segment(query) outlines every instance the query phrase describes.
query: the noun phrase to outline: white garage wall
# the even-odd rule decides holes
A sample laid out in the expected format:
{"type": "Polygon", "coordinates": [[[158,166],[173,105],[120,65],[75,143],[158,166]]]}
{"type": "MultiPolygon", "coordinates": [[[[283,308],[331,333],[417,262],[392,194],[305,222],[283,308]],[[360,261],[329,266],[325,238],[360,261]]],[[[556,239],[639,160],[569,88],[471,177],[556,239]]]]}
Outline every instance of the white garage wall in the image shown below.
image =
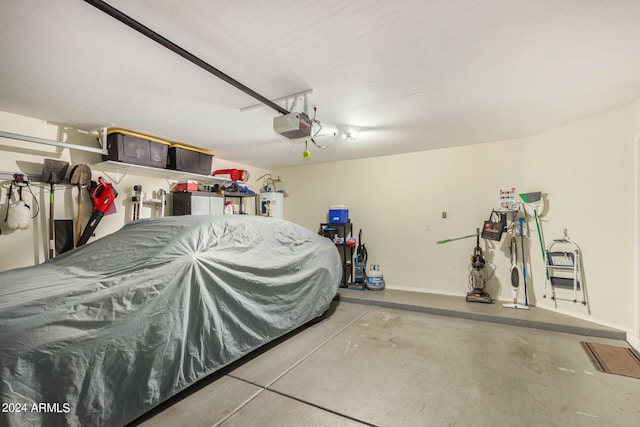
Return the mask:
{"type": "MultiPolygon", "coordinates": [[[[363,241],[367,246],[370,263],[380,264],[384,274],[386,285],[390,288],[464,295],[467,291],[469,258],[475,245],[475,238],[436,245],[436,240],[473,234],[498,204],[499,189],[520,186],[522,172],[519,167],[522,149],[520,141],[506,141],[497,143],[415,153],[279,170],[273,173],[284,178],[291,196],[285,200],[285,217],[316,231],[320,222],[326,222],[328,207],[333,204],[346,204],[355,230],[363,229],[363,241]],[[446,212],[447,218],[442,219],[442,212],[446,212]]],[[[501,243],[481,241],[488,261],[497,264],[498,270],[508,271],[507,246],[504,239],[501,243]]],[[[493,295],[508,294],[506,275],[496,275],[489,285],[489,292],[493,295]]],[[[356,143],[367,143],[364,138],[356,143]]]]}
{"type": "Polygon", "coordinates": [[[635,260],[636,264],[635,273],[635,328],[632,343],[636,349],[640,349],[640,99],[634,103],[635,143],[635,184],[634,188],[635,198],[635,234],[636,238],[635,245],[635,260]]]}
{"type": "MultiPolygon", "coordinates": [[[[387,286],[391,288],[462,295],[467,291],[469,258],[475,242],[469,239],[438,245],[435,240],[474,233],[498,202],[498,189],[515,186],[519,192],[544,191],[548,202],[543,224],[546,240],[561,237],[564,227],[582,248],[590,308],[560,300],[556,306],[548,299],[543,299],[544,275],[538,242],[534,234],[527,246],[529,256],[528,281],[531,303],[630,331],[638,338],[638,306],[640,297],[636,288],[636,232],[635,145],[640,133],[640,100],[628,106],[526,138],[455,148],[319,165],[303,165],[269,172],[284,179],[283,186],[292,195],[285,199],[285,217],[315,231],[326,216],[330,204],[348,204],[355,232],[362,228],[371,263],[381,264],[387,286]]],[[[48,232],[48,188],[33,187],[43,211],[28,230],[11,231],[0,221],[0,270],[37,264],[46,260],[48,232]]],[[[0,170],[41,174],[43,157],[56,158],[75,164],[82,162],[92,165],[100,161],[99,155],[0,138],[0,170]]],[[[105,217],[97,231],[99,237],[117,230],[131,219],[130,199],[133,185],[141,183],[146,192],[169,187],[170,183],[163,179],[131,175],[126,176],[118,185],[117,214],[105,217]]],[[[508,246],[505,238],[500,243],[482,241],[486,258],[498,268],[488,287],[491,296],[510,299],[508,246]]],[[[36,119],[0,112],[0,130],[56,140],[56,127],[36,119]]],[[[74,218],[77,189],[56,190],[56,218],[74,218]]],[[[214,168],[239,167],[250,171],[253,178],[250,187],[256,191],[260,185],[254,179],[268,171],[223,161],[215,158],[214,168]]],[[[73,133],[71,143],[95,146],[94,137],[73,133]]],[[[0,186],[0,220],[4,218],[8,182],[0,186]]],[[[83,218],[88,219],[91,209],[86,203],[83,218]]],[[[144,208],[141,217],[151,216],[151,208],[144,208]]],[[[366,144],[364,134],[355,144],[366,144]]],[[[103,173],[94,169],[94,179],[103,173]]]]}
{"type": "MultiPolygon", "coordinates": [[[[634,104],[579,122],[524,139],[523,179],[531,190],[539,189],[548,194],[549,206],[543,222],[546,241],[562,237],[565,227],[573,240],[581,246],[585,279],[591,311],[594,317],[630,329],[634,328],[635,296],[635,210],[635,158],[634,135],[636,128],[633,118],[634,104]]],[[[581,314],[589,312],[581,306],[570,303],[559,304],[559,309],[581,314]]],[[[541,255],[533,258],[535,269],[542,270],[541,255]]],[[[550,305],[551,301],[546,300],[544,306],[550,305]]]]}
{"type": "MultiPolygon", "coordinates": [[[[143,176],[131,171],[123,177],[111,172],[104,172],[93,166],[101,161],[101,155],[50,146],[0,138],[0,171],[29,173],[41,175],[44,157],[70,162],[69,171],[74,164],[85,163],[92,167],[93,179],[104,176],[108,182],[112,182],[119,194],[115,201],[117,213],[105,216],[96,229],[96,237],[102,237],[119,229],[132,219],[131,199],[134,185],[142,185],[143,191],[151,197],[153,192],[163,188],[167,192],[174,183],[162,178],[143,176]]],[[[42,263],[48,259],[48,245],[49,189],[48,184],[33,184],[32,188],[40,205],[41,211],[27,230],[9,230],[3,221],[6,211],[6,199],[9,186],[9,181],[0,182],[0,263],[0,271],[42,263]]],[[[52,140],[57,139],[57,127],[40,120],[4,112],[0,112],[0,130],[52,140]]],[[[55,194],[55,209],[54,218],[76,218],[77,188],[56,185],[55,194]]],[[[214,158],[214,169],[239,168],[249,170],[252,177],[258,177],[268,171],[237,164],[214,158]]],[[[95,147],[99,146],[94,136],[70,131],[68,143],[95,147]]],[[[83,212],[83,226],[88,220],[92,211],[90,199],[85,191],[85,200],[83,212]]],[[[142,207],[140,218],[153,217],[152,207],[142,207]]],[[[255,191],[259,191],[260,183],[249,182],[248,186],[255,191]]],[[[171,214],[171,197],[167,198],[166,216],[171,214]]],[[[31,195],[25,196],[27,204],[32,204],[31,195]]]]}
{"type": "MultiPolygon", "coordinates": [[[[640,130],[636,103],[622,108],[527,138],[447,149],[319,165],[309,165],[272,171],[284,178],[291,196],[285,199],[285,218],[317,231],[330,204],[347,204],[355,230],[362,228],[371,263],[381,264],[387,287],[392,288],[462,295],[467,291],[469,258],[475,242],[471,239],[437,245],[436,240],[473,233],[498,203],[498,190],[514,186],[520,192],[543,191],[549,203],[544,218],[543,229],[547,239],[561,238],[564,227],[581,247],[584,255],[584,267],[590,304],[588,308],[570,301],[558,301],[556,310],[630,331],[636,330],[634,279],[634,134],[640,130]],[[447,211],[447,219],[440,218],[443,211],[447,211]]],[[[496,274],[487,285],[491,296],[510,300],[508,242],[504,237],[501,242],[482,242],[486,258],[497,266],[496,274]]],[[[534,223],[531,219],[532,238],[527,244],[529,299],[531,304],[555,308],[549,298],[543,299],[544,271],[534,223]]],[[[364,136],[355,144],[367,144],[364,136]]]]}

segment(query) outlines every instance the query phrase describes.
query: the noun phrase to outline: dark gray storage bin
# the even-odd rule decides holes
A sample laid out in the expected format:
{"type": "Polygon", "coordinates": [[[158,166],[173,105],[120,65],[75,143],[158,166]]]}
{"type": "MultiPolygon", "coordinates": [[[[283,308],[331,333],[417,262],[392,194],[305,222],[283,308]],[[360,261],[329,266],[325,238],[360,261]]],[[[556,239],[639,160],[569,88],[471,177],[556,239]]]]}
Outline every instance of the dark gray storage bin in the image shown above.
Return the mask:
{"type": "Polygon", "coordinates": [[[204,175],[211,175],[212,167],[213,154],[193,148],[177,144],[171,144],[168,150],[168,168],[174,170],[204,175]]]}
{"type": "Polygon", "coordinates": [[[107,146],[108,154],[103,156],[103,160],[111,160],[152,167],[165,168],[167,163],[168,148],[170,144],[161,140],[127,131],[119,130],[113,130],[108,133],[107,138],[107,146]]]}

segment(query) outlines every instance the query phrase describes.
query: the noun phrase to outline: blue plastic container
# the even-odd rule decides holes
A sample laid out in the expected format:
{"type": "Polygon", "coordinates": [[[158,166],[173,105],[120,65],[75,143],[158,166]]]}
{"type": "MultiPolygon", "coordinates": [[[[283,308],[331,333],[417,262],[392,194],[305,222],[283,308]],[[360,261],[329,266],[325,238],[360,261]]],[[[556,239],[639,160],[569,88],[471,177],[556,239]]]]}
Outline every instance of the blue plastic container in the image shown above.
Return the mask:
{"type": "Polygon", "coordinates": [[[348,223],[349,219],[348,208],[343,205],[334,205],[330,206],[328,218],[329,218],[329,223],[348,223]]]}

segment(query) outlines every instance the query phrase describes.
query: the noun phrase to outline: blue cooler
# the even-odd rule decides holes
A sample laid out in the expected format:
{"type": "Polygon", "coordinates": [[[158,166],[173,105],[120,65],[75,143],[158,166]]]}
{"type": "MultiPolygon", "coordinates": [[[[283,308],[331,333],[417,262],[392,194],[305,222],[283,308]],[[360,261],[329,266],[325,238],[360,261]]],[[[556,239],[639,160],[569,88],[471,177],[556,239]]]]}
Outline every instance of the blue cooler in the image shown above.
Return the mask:
{"type": "Polygon", "coordinates": [[[329,223],[349,223],[349,217],[348,210],[347,206],[341,205],[331,205],[329,211],[329,223]]]}

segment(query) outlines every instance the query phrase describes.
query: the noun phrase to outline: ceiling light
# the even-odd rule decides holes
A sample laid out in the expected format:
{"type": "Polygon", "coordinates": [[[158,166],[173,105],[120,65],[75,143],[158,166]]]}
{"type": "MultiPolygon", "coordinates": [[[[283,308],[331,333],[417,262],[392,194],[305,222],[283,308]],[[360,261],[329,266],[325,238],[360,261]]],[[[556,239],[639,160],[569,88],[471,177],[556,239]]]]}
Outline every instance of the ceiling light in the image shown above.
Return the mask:
{"type": "Polygon", "coordinates": [[[347,140],[356,140],[358,137],[358,131],[355,129],[348,129],[342,133],[342,137],[347,140]]]}

